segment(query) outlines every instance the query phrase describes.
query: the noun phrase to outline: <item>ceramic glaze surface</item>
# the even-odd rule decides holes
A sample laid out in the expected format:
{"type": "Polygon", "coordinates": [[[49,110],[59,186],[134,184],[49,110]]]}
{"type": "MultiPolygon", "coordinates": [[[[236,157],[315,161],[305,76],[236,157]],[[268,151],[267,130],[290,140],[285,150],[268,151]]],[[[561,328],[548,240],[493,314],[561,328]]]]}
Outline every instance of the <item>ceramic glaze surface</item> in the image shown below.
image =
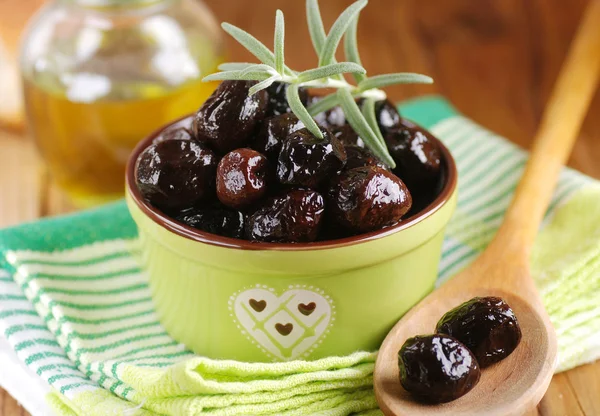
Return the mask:
{"type": "Polygon", "coordinates": [[[433,289],[436,278],[444,231],[456,204],[456,189],[450,198],[429,216],[407,228],[378,238],[342,246],[300,251],[252,250],[224,247],[191,240],[166,229],[143,212],[128,191],[127,198],[130,211],[139,228],[141,244],[141,262],[148,275],[159,319],[171,336],[200,355],[216,358],[250,361],[283,361],[300,358],[311,360],[333,355],[346,355],[358,350],[376,350],[394,323],[415,304],[433,289]]]}

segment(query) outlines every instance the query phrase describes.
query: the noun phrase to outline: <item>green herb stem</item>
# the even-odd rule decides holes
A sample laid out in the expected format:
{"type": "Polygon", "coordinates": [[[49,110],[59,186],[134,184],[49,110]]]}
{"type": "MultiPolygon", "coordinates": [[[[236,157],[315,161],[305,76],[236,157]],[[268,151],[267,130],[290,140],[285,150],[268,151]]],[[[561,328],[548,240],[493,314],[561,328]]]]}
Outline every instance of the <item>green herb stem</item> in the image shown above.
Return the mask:
{"type": "Polygon", "coordinates": [[[349,89],[340,89],[337,92],[341,106],[348,122],[369,148],[373,154],[390,167],[395,169],[395,163],[384,144],[379,139],[364,117],[349,89]]]}
{"type": "Polygon", "coordinates": [[[278,73],[282,75],[286,74],[285,73],[284,54],[284,47],[285,29],[284,16],[282,10],[277,10],[276,14],[275,35],[274,39],[275,61],[275,67],[278,73]]]}
{"type": "Polygon", "coordinates": [[[257,64],[241,62],[226,63],[219,66],[220,72],[205,77],[204,81],[233,80],[245,80],[258,81],[250,89],[250,94],[254,94],[277,82],[290,84],[286,90],[286,97],[291,110],[315,137],[322,139],[323,134],[313,117],[338,105],[342,108],[350,125],[365,142],[373,154],[386,164],[393,168],[395,164],[387,149],[385,142],[377,123],[376,102],[387,98],[383,88],[391,85],[409,83],[433,83],[432,79],[424,75],[412,73],[402,73],[386,74],[368,77],[361,63],[357,39],[358,21],[362,9],[368,4],[368,0],[359,0],[350,5],[336,20],[327,34],[320,13],[318,0],[306,0],[306,11],[310,36],[314,48],[319,58],[318,67],[299,73],[294,71],[285,65],[284,47],[285,35],[285,22],[283,13],[278,9],[276,13],[274,36],[274,53],[253,36],[240,28],[227,23],[222,24],[223,29],[256,57],[261,62],[257,64]],[[299,90],[301,88],[328,88],[338,90],[306,108],[300,99],[299,90]],[[347,62],[338,63],[334,57],[342,39],[344,39],[344,50],[347,62]],[[344,77],[345,73],[351,73],[357,85],[350,84],[344,77]],[[361,110],[354,99],[365,98],[361,110]]]}
{"type": "Polygon", "coordinates": [[[286,90],[286,95],[289,105],[293,112],[298,118],[312,134],[316,137],[320,139],[324,138],[323,134],[321,130],[317,124],[308,112],[304,106],[299,95],[299,84],[291,84],[286,90]]]}
{"type": "MultiPolygon", "coordinates": [[[[352,21],[348,28],[344,38],[344,50],[347,61],[355,63],[362,66],[360,55],[358,49],[358,42],[357,38],[358,22],[359,15],[357,15],[352,21]]],[[[356,82],[359,83],[365,80],[366,76],[363,74],[358,73],[354,73],[353,76],[356,82]]]]}

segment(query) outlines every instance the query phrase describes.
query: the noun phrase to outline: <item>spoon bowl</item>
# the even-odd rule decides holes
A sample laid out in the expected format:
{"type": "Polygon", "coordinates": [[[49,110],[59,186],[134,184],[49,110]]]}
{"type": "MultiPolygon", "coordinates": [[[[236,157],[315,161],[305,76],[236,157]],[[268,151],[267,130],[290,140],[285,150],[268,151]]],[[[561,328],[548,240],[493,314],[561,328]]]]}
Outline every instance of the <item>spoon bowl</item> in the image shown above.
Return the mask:
{"type": "Polygon", "coordinates": [[[387,336],[379,353],[375,370],[377,375],[376,396],[381,409],[387,415],[431,415],[434,411],[436,416],[455,415],[521,415],[534,406],[541,400],[551,380],[557,353],[556,340],[546,317],[542,315],[519,295],[499,289],[469,289],[451,296],[444,296],[441,289],[428,298],[408,313],[392,330],[387,336]],[[432,333],[438,321],[445,312],[476,296],[500,296],[511,306],[521,327],[522,339],[516,349],[504,360],[482,370],[480,381],[469,393],[454,401],[437,405],[427,405],[416,401],[402,387],[399,381],[398,352],[407,339],[416,335],[432,333]]]}
{"type": "Polygon", "coordinates": [[[375,393],[379,404],[385,415],[493,415],[504,416],[521,415],[534,408],[546,392],[554,371],[557,355],[557,342],[555,333],[529,271],[530,252],[540,225],[552,196],[560,172],[570,153],[598,83],[600,68],[600,1],[591,1],[589,5],[542,119],[525,171],[501,226],[494,239],[476,261],[423,300],[396,324],[382,344],[376,363],[374,377],[375,393]],[[437,322],[447,311],[474,297],[495,296],[503,298],[513,310],[521,328],[522,338],[516,349],[505,359],[483,370],[480,381],[471,391],[454,401],[435,405],[420,404],[402,388],[399,380],[398,351],[409,337],[433,333],[437,322]]]}

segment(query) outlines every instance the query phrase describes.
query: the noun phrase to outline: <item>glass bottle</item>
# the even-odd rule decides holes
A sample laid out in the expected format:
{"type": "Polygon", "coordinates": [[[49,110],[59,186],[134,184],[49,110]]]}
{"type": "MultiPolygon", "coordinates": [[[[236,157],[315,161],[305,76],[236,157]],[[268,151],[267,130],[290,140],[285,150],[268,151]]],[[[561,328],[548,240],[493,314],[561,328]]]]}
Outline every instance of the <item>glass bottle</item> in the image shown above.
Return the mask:
{"type": "Polygon", "coordinates": [[[37,146],[52,176],[78,206],[90,206],[123,196],[125,165],[129,154],[138,141],[159,127],[198,108],[216,85],[201,83],[201,78],[214,71],[222,59],[222,46],[219,28],[209,10],[198,0],[56,0],[45,6],[30,23],[21,51],[21,67],[28,124],[37,146]]]}

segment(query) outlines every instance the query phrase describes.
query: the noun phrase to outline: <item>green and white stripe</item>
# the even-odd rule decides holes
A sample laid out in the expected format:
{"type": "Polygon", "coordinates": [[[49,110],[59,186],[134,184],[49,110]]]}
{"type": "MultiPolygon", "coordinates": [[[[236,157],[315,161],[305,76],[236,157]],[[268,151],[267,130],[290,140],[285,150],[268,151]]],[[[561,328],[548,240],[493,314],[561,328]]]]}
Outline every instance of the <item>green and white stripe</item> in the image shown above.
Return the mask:
{"type": "MultiPolygon", "coordinates": [[[[71,415],[136,414],[307,414],[324,410],[337,415],[377,410],[371,388],[374,354],[362,353],[309,363],[253,364],[218,362],[196,357],[169,337],[157,320],[146,279],[131,254],[135,249],[135,228],[123,202],[94,211],[6,230],[0,234],[0,329],[20,359],[56,390],[50,402],[59,413],[71,415]]],[[[600,313],[596,307],[600,298],[600,224],[599,192],[595,181],[565,168],[534,253],[533,270],[560,338],[560,368],[564,369],[600,357],[600,313]]],[[[500,224],[526,160],[526,153],[454,112],[440,99],[425,99],[401,107],[404,114],[429,128],[451,149],[459,167],[459,196],[457,212],[449,226],[440,267],[440,281],[450,277],[470,262],[488,243],[500,224]]]]}

